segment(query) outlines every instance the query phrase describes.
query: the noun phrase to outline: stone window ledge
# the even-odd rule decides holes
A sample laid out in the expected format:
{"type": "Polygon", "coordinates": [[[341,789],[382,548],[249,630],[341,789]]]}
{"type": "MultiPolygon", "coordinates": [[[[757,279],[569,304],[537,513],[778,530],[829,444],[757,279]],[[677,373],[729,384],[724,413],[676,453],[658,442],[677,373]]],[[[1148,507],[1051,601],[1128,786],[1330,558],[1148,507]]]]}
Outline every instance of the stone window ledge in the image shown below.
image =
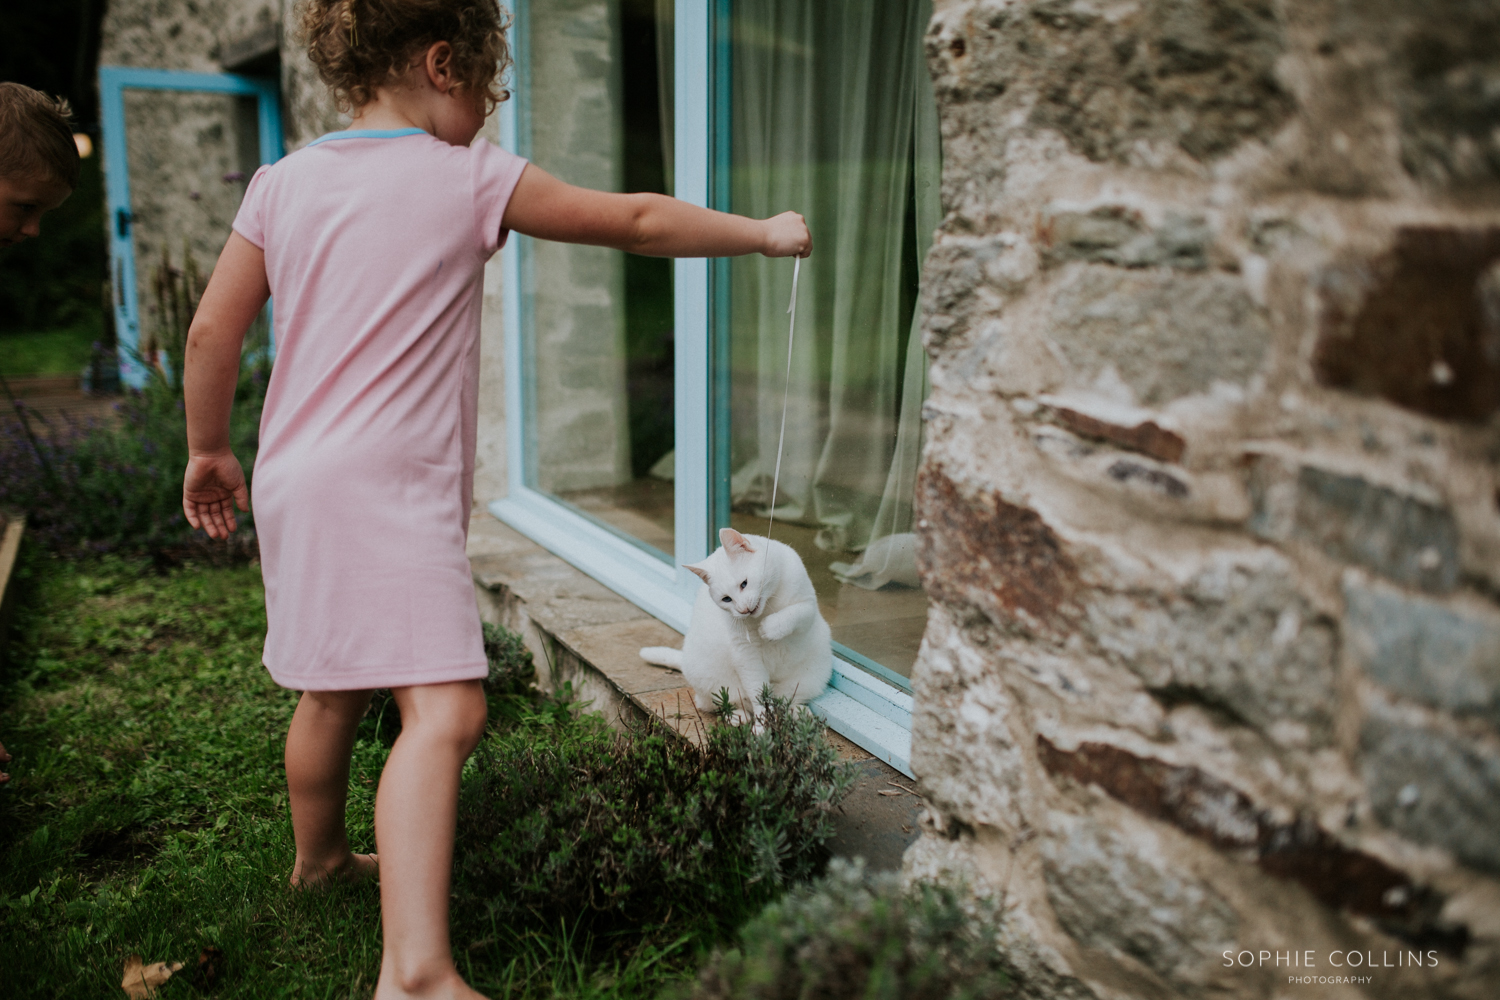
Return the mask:
{"type": "MultiPolygon", "coordinates": [[[[535,658],[540,685],[553,692],[570,682],[575,696],[618,726],[651,714],[688,739],[700,740],[708,722],[696,711],[691,690],[677,671],[649,665],[639,658],[638,649],[650,645],[680,646],[682,635],[480,509],[470,521],[468,550],[481,618],[519,633],[535,658]]],[[[825,736],[842,759],[857,764],[859,779],[836,819],[838,830],[831,847],[836,855],[865,857],[873,869],[899,868],[902,852],[917,837],[920,800],[908,790],[913,782],[842,736],[826,729],[825,736]]]]}

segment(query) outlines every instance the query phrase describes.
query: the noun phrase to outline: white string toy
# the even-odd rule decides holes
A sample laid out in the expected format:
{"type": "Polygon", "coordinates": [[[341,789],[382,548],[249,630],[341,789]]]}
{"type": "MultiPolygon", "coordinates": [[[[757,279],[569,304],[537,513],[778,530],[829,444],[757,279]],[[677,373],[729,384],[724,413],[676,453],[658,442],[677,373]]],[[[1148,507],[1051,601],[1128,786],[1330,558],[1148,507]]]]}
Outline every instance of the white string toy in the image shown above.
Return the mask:
{"type": "Polygon", "coordinates": [[[790,376],[793,354],[798,284],[800,275],[801,257],[796,257],[790,303],[787,311],[790,316],[787,359],[784,388],[783,408],[781,418],[779,439],[773,477],[773,487],[770,497],[769,517],[766,538],[769,546],[779,485],[779,474],[782,457],[789,397],[790,376]]]}
{"type": "MultiPolygon", "coordinates": [[[[793,356],[798,283],[799,285],[801,257],[795,257],[794,262],[794,271],[791,298],[787,312],[790,316],[789,326],[787,360],[784,388],[783,406],[776,459],[773,476],[773,486],[769,502],[768,525],[762,555],[762,585],[764,585],[764,570],[771,543],[771,533],[774,523],[775,509],[779,484],[779,474],[783,451],[787,411],[789,402],[790,374],[793,356]]],[[[742,619],[740,623],[748,642],[750,638],[750,627],[742,619]]],[[[766,600],[763,594],[761,600],[766,600]]]]}

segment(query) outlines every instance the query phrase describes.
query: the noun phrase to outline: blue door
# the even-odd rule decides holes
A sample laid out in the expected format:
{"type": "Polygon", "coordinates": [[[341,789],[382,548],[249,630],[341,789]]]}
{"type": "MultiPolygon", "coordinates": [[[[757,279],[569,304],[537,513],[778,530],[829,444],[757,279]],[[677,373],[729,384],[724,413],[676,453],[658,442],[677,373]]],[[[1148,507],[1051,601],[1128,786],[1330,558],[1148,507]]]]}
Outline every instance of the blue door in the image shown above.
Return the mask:
{"type": "Polygon", "coordinates": [[[109,218],[113,303],[122,382],[137,389],[145,384],[148,373],[139,354],[141,332],[132,223],[124,90],[135,89],[208,92],[255,98],[257,103],[260,163],[274,163],[283,153],[278,86],[276,81],[229,74],[212,74],[106,66],[99,72],[107,209],[109,218]]]}

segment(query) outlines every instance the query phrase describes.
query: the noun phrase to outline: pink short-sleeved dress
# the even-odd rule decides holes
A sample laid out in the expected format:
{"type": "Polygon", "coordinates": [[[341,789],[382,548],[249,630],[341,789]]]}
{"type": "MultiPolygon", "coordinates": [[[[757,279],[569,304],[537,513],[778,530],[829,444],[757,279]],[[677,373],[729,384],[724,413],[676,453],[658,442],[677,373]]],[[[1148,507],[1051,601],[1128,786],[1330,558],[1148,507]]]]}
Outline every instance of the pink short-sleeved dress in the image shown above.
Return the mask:
{"type": "Polygon", "coordinates": [[[526,162],[483,141],[469,147],[451,146],[417,129],[331,133],[254,175],[234,224],[234,230],[263,250],[274,307],[276,358],[263,413],[251,496],[266,590],[268,629],[263,660],[277,684],[297,690],[349,690],[440,683],[484,677],[487,667],[465,548],[476,441],[479,324],[484,264],[503,242],[502,216],[526,162]]]}

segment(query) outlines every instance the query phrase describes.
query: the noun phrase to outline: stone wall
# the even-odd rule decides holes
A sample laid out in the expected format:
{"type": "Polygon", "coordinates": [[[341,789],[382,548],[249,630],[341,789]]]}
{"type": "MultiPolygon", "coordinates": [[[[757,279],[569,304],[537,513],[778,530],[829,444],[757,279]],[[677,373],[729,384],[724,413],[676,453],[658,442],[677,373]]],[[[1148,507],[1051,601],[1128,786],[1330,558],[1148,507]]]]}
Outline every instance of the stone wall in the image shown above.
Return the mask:
{"type": "MultiPolygon", "coordinates": [[[[206,278],[226,240],[249,178],[260,162],[256,112],[254,100],[197,92],[127,90],[125,94],[126,135],[142,346],[152,346],[160,323],[154,282],[165,256],[178,269],[190,256],[206,278]]],[[[277,0],[117,0],[107,6],[102,28],[100,64],[213,73],[224,71],[219,59],[226,44],[250,35],[275,31],[277,0]]],[[[105,163],[106,170],[118,170],[120,165],[105,163]]]]}
{"type": "MultiPolygon", "coordinates": [[[[206,279],[228,235],[248,179],[259,163],[257,123],[251,102],[212,94],[126,91],[126,113],[141,333],[149,346],[159,321],[153,282],[165,251],[177,268],[190,253],[206,279]]],[[[207,72],[234,71],[281,76],[283,141],[288,154],[325,133],[346,127],[350,116],[340,112],[309,60],[295,29],[295,0],[112,0],[104,20],[101,64],[207,72]]],[[[500,260],[498,256],[487,265],[482,323],[480,445],[474,482],[477,506],[506,495],[500,260]]],[[[498,143],[498,115],[491,115],[481,135],[498,143]]]]}
{"type": "Polygon", "coordinates": [[[1500,980],[1500,11],[1485,0],[939,0],[927,43],[943,121],[945,221],[925,266],[924,340],[933,362],[919,505],[922,572],[933,605],[916,675],[915,767],[931,805],[922,839],[906,856],[911,876],[962,878],[1006,913],[1007,945],[1028,997],[1494,997],[1500,980]],[[1290,976],[1369,979],[1359,983],[1289,983],[1290,976]]]}
{"type": "Polygon", "coordinates": [[[304,43],[300,35],[295,14],[296,0],[279,0],[283,33],[281,48],[281,72],[284,139],[287,154],[297,150],[321,135],[347,127],[350,117],[348,113],[340,113],[330,91],[322,82],[307,55],[304,43]]]}

